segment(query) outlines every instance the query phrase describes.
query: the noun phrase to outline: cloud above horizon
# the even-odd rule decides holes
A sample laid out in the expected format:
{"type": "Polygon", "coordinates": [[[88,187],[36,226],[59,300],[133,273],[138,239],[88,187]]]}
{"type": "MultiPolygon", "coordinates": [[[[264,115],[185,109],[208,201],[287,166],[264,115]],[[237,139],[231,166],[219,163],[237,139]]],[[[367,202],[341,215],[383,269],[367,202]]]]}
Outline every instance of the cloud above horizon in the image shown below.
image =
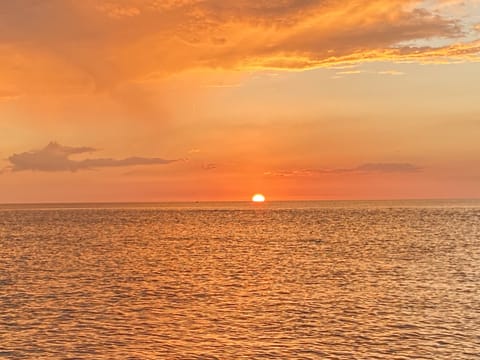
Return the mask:
{"type": "Polygon", "coordinates": [[[89,0],[81,1],[65,0],[33,1],[0,2],[0,63],[2,82],[14,91],[27,92],[61,91],[66,92],[109,91],[124,83],[144,81],[195,68],[216,68],[240,70],[263,69],[302,69],[326,66],[349,62],[378,61],[417,61],[479,60],[480,44],[478,36],[460,15],[456,17],[442,12],[444,5],[460,7],[470,4],[478,4],[476,0],[462,2],[407,0],[286,0],[282,1],[242,0],[231,3],[220,0],[89,0]]]}
{"type": "Polygon", "coordinates": [[[37,171],[52,172],[88,170],[101,168],[116,167],[123,167],[141,165],[159,165],[170,164],[179,160],[169,160],[158,158],[132,157],[122,159],[102,158],[98,158],[79,160],[72,160],[69,156],[94,152],[98,150],[91,147],[76,147],[64,146],[54,142],[50,142],[47,146],[41,149],[11,155],[8,159],[11,165],[6,168],[12,172],[25,171],[37,171]]]}
{"type": "Polygon", "coordinates": [[[359,174],[380,173],[388,174],[389,173],[416,173],[422,170],[421,167],[408,163],[366,163],[355,167],[349,168],[335,168],[329,169],[325,168],[311,169],[302,169],[284,170],[264,172],[264,176],[281,177],[302,177],[337,174],[350,174],[355,173],[359,174]]]}

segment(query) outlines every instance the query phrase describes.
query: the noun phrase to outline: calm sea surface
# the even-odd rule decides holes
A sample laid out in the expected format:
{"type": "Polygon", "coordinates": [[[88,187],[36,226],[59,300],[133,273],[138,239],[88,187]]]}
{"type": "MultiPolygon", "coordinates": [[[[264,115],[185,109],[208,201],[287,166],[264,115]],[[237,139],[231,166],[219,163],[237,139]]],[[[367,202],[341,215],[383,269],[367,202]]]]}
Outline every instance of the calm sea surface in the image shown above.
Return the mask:
{"type": "Polygon", "coordinates": [[[451,359],[480,359],[480,201],[413,201],[409,202],[323,202],[252,204],[245,203],[57,205],[0,205],[0,358],[11,359],[451,359]]]}

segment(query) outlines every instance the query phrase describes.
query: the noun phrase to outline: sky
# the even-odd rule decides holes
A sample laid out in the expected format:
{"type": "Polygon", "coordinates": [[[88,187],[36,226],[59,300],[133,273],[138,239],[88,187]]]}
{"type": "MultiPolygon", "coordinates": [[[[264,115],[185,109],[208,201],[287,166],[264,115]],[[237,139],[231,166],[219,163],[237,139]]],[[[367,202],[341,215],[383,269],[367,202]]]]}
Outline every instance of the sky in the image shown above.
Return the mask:
{"type": "Polygon", "coordinates": [[[212,201],[249,200],[254,193],[261,192],[270,200],[395,199],[430,198],[480,198],[480,0],[439,0],[181,0],[21,0],[0,2],[0,203],[43,202],[212,201]]]}

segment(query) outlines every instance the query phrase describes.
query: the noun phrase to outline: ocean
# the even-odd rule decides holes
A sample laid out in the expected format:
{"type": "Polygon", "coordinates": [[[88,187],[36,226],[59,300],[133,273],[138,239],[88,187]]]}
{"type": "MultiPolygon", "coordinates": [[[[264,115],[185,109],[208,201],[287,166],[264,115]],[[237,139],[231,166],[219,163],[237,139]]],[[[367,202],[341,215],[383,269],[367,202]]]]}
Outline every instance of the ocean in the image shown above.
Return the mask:
{"type": "Polygon", "coordinates": [[[13,359],[480,359],[480,201],[418,201],[411,201],[222,203],[0,205],[0,358],[13,359]]]}

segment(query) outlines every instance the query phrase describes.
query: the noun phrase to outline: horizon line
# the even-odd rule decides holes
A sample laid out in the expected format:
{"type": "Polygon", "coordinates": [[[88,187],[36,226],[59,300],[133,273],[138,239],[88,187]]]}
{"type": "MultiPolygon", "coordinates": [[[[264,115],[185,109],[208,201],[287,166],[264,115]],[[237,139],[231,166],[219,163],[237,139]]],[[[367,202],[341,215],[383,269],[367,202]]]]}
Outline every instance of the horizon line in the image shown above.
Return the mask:
{"type": "MultiPolygon", "coordinates": [[[[105,204],[109,205],[132,204],[177,204],[214,203],[252,203],[252,200],[169,200],[171,201],[166,200],[162,201],[51,201],[29,202],[0,202],[0,206],[17,205],[71,205],[75,204],[82,205],[105,204]]],[[[464,198],[429,198],[370,198],[348,199],[286,199],[266,200],[265,203],[301,202],[355,202],[376,201],[380,202],[385,201],[480,201],[480,197],[464,198]]]]}

